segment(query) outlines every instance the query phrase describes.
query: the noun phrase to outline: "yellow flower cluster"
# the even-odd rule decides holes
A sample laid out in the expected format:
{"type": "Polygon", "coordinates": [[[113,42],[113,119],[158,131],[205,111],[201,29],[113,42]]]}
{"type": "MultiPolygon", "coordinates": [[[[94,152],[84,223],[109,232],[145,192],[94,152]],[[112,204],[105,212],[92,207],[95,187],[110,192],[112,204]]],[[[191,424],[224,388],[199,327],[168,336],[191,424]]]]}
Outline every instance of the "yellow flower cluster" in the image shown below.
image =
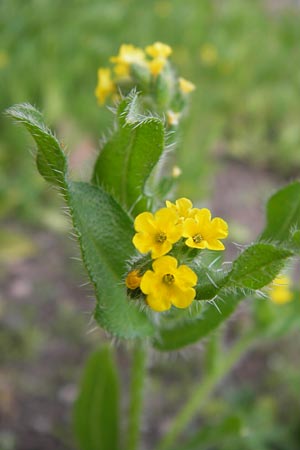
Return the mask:
{"type": "Polygon", "coordinates": [[[195,297],[195,286],[197,282],[197,276],[188,266],[184,265],[179,266],[175,257],[166,254],[171,251],[175,243],[184,237],[186,246],[197,249],[224,250],[224,246],[220,239],[226,238],[228,234],[228,227],[226,222],[219,217],[212,219],[210,211],[206,208],[200,209],[194,208],[191,201],[186,198],[180,198],[174,203],[166,201],[166,207],[158,210],[155,214],[144,212],[137,216],[134,223],[136,233],[133,238],[133,244],[143,254],[150,252],[153,260],[152,269],[142,274],[135,270],[130,272],[126,279],[126,284],[129,289],[135,289],[139,287],[146,296],[146,301],[151,308],[157,311],[163,311],[168,309],[173,305],[179,308],[185,308],[190,305],[195,297]]]}
{"type": "MultiPolygon", "coordinates": [[[[154,44],[147,46],[144,50],[129,44],[122,44],[117,55],[110,58],[110,62],[114,64],[114,66],[112,70],[108,68],[100,68],[98,71],[98,83],[95,92],[96,97],[101,105],[105,103],[106,99],[116,94],[118,83],[123,80],[130,80],[132,66],[134,65],[145,71],[155,79],[164,69],[167,64],[168,58],[173,51],[169,45],[159,42],[155,42],[154,44]]],[[[196,88],[191,82],[179,77],[178,86],[183,94],[187,94],[196,88]]]]}

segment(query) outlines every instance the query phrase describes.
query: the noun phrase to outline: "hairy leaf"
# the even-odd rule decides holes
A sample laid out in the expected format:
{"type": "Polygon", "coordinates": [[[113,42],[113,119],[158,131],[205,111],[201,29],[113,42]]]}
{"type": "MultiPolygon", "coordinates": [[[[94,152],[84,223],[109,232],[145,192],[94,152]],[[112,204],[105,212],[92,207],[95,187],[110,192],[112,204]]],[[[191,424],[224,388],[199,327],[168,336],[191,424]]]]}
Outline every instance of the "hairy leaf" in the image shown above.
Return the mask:
{"type": "Polygon", "coordinates": [[[69,183],[69,199],[76,231],[77,230],[82,251],[83,259],[96,290],[97,302],[95,317],[99,324],[112,333],[120,337],[131,338],[152,335],[152,325],[146,313],[138,309],[134,300],[129,300],[126,295],[126,288],[123,280],[127,259],[135,251],[131,240],[133,233],[133,226],[131,221],[114,199],[99,187],[90,185],[86,183],[74,183],[69,183]]]}
{"type": "Polygon", "coordinates": [[[36,142],[38,149],[36,157],[37,166],[40,173],[46,180],[61,187],[65,187],[65,175],[67,168],[66,159],[59,142],[51,130],[44,124],[42,114],[30,104],[21,104],[10,108],[5,112],[8,116],[21,123],[26,127],[36,142]]]}
{"type": "Polygon", "coordinates": [[[235,261],[227,279],[226,286],[230,285],[237,286],[244,288],[255,289],[259,289],[268,284],[275,278],[283,267],[286,259],[294,255],[291,251],[269,244],[254,244],[246,249],[235,261]]]}
{"type": "Polygon", "coordinates": [[[294,182],[275,193],[268,202],[267,207],[267,223],[265,228],[260,237],[261,242],[263,240],[282,242],[288,241],[291,237],[291,232],[300,227],[300,182],[294,182]]]}
{"type": "Polygon", "coordinates": [[[120,434],[119,429],[119,382],[116,368],[111,351],[108,347],[104,347],[99,351],[95,351],[89,358],[86,364],[80,387],[79,394],[74,406],[73,415],[73,425],[75,434],[81,450],[118,450],[120,434]]]}
{"type": "Polygon", "coordinates": [[[214,295],[214,302],[200,302],[204,305],[198,316],[173,322],[169,321],[162,321],[160,329],[154,340],[154,347],[162,351],[176,350],[188,345],[192,344],[207,336],[213,331],[217,329],[229,316],[231,316],[240,302],[247,297],[247,290],[250,295],[252,290],[259,289],[272,281],[281,270],[287,258],[293,256],[292,252],[284,249],[278,248],[270,244],[255,244],[246,249],[237,259],[233,264],[232,270],[226,275],[219,274],[219,288],[212,283],[210,289],[207,285],[207,281],[204,282],[204,288],[201,290],[201,281],[197,290],[197,300],[201,294],[205,297],[214,295]]]}
{"type": "Polygon", "coordinates": [[[116,336],[127,338],[142,337],[153,335],[153,326],[145,312],[140,311],[133,300],[127,300],[124,278],[126,260],[135,252],[131,241],[133,233],[133,228],[131,220],[117,202],[101,188],[84,183],[71,182],[67,177],[67,162],[58,141],[44,123],[41,115],[32,105],[18,105],[8,110],[9,116],[24,124],[38,144],[38,167],[45,178],[63,187],[63,193],[70,209],[73,222],[79,238],[83,259],[91,280],[95,286],[97,301],[95,317],[99,324],[116,336]]]}
{"type": "MultiPolygon", "coordinates": [[[[93,183],[102,186],[116,198],[122,205],[125,209],[130,210],[145,197],[144,192],[144,186],[152,170],[158,161],[164,149],[164,129],[163,122],[158,118],[140,116],[137,111],[137,103],[138,97],[135,95],[129,97],[122,101],[117,111],[118,121],[117,129],[108,140],[102,149],[95,165],[93,177],[93,183]]],[[[145,208],[145,201],[141,201],[140,208],[145,208]]]]}

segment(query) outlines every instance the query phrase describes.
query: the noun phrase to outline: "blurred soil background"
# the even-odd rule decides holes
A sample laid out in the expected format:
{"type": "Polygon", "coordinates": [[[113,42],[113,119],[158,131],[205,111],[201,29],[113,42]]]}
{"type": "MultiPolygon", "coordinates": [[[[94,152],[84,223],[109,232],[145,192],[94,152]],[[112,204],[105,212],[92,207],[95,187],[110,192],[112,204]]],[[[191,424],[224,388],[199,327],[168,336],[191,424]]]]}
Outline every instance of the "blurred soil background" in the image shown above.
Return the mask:
{"type": "MultiPolygon", "coordinates": [[[[180,138],[178,162],[182,172],[178,182],[178,195],[190,197],[199,206],[206,205],[230,223],[230,242],[246,244],[255,238],[264,225],[264,202],[276,188],[300,176],[300,2],[294,1],[191,0],[187,3],[180,0],[73,0],[69,2],[54,0],[3,0],[0,4],[0,99],[1,111],[15,103],[29,102],[42,109],[49,125],[55,129],[71,156],[73,176],[87,180],[98,146],[98,140],[112,124],[112,113],[106,108],[99,108],[94,95],[98,67],[106,65],[110,56],[116,54],[122,42],[143,47],[157,40],[168,43],[173,49],[173,60],[180,74],[194,82],[198,88],[192,96],[191,113],[180,138]]],[[[93,293],[87,280],[62,202],[37,173],[32,156],[33,143],[23,131],[13,126],[2,116],[0,120],[0,342],[0,450],[69,450],[75,448],[70,427],[72,405],[83,365],[90,351],[108,338],[92,321],[93,293]]],[[[204,450],[300,450],[299,341],[300,333],[296,331],[273,343],[265,343],[244,357],[207,406],[203,415],[191,428],[207,423],[212,423],[204,450]],[[222,444],[213,442],[213,431],[232,418],[232,410],[242,421],[239,434],[234,437],[225,433],[222,444]]],[[[154,354],[151,358],[146,411],[144,417],[144,448],[148,450],[168,426],[172,417],[201,375],[202,347],[197,347],[170,358],[154,354]]],[[[122,369],[124,386],[128,379],[128,359],[126,348],[117,344],[118,363],[122,369]]],[[[229,325],[229,333],[235,333],[247,318],[243,308],[229,325]]],[[[228,244],[227,260],[239,252],[236,244],[228,244]]]]}

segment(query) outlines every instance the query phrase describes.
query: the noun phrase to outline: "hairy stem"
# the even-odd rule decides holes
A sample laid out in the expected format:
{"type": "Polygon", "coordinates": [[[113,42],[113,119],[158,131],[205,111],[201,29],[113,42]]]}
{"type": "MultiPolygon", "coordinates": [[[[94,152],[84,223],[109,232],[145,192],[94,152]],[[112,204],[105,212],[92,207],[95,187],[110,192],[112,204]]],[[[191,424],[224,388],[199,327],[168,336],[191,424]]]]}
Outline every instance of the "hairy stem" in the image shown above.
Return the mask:
{"type": "Polygon", "coordinates": [[[131,380],[130,389],[130,402],[128,414],[128,430],[126,450],[138,450],[140,438],[141,416],[143,401],[143,392],[146,373],[146,350],[144,344],[140,342],[137,342],[134,348],[132,358],[131,380]]]}

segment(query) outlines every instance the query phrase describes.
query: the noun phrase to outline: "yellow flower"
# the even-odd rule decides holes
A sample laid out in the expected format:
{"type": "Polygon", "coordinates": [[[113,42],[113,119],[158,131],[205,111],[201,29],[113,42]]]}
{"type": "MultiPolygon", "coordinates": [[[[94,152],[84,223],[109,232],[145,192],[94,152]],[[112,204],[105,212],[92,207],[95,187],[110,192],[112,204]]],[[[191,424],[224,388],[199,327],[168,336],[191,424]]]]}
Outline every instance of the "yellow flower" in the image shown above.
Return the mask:
{"type": "Polygon", "coordinates": [[[100,104],[104,104],[106,100],[107,97],[115,92],[116,88],[114,83],[111,78],[111,73],[110,69],[106,68],[100,68],[98,71],[98,82],[97,86],[95,90],[95,94],[100,104]]]}
{"type": "Polygon", "coordinates": [[[130,272],[129,272],[127,276],[125,281],[127,288],[133,290],[139,287],[141,282],[142,276],[141,278],[140,273],[138,270],[134,270],[130,272]]]}
{"type": "Polygon", "coordinates": [[[271,301],[276,304],[280,305],[285,304],[293,300],[293,294],[290,290],[290,281],[289,277],[281,275],[274,279],[271,286],[270,297],[271,301]]]}
{"type": "Polygon", "coordinates": [[[178,166],[174,165],[172,169],[172,177],[176,179],[177,178],[182,174],[182,170],[178,166]]]}
{"type": "Polygon", "coordinates": [[[185,94],[187,94],[195,90],[195,85],[191,82],[181,77],[179,79],[179,87],[181,91],[185,94]]]}
{"type": "Polygon", "coordinates": [[[217,48],[213,45],[208,43],[203,45],[200,50],[200,58],[204,65],[211,66],[213,65],[217,62],[218,58],[218,53],[217,48]]]}
{"type": "Polygon", "coordinates": [[[193,208],[193,206],[192,202],[188,199],[183,197],[177,200],[176,200],[175,204],[167,200],[166,202],[166,206],[172,210],[177,214],[179,221],[183,223],[187,218],[191,218],[195,216],[196,212],[199,211],[197,208],[193,208]]]}
{"type": "Polygon", "coordinates": [[[228,224],[222,219],[217,217],[211,220],[211,214],[209,210],[204,208],[197,211],[194,217],[186,219],[183,225],[183,236],[187,238],[186,245],[192,248],[216,250],[224,250],[224,244],[218,239],[225,239],[228,235],[228,224]]]}
{"type": "Polygon", "coordinates": [[[148,66],[151,74],[154,76],[156,76],[161,73],[166,63],[166,59],[159,57],[158,57],[148,62],[148,66]]]}
{"type": "Polygon", "coordinates": [[[138,215],[135,220],[134,225],[137,232],[133,238],[133,244],[142,254],[151,251],[152,258],[157,258],[169,252],[175,242],[176,242],[181,238],[182,232],[182,226],[178,222],[177,214],[169,208],[162,208],[153,215],[151,212],[144,212],[138,215]]]}
{"type": "Polygon", "coordinates": [[[173,126],[177,126],[179,125],[179,121],[181,116],[181,113],[179,112],[175,112],[171,110],[168,110],[167,113],[167,121],[168,125],[173,126]]]}
{"type": "Polygon", "coordinates": [[[155,43],[149,46],[147,46],[145,50],[148,55],[154,58],[161,58],[165,59],[169,57],[172,52],[172,50],[170,46],[166,44],[164,44],[160,42],[155,42],[155,43]]]}
{"type": "Polygon", "coordinates": [[[123,44],[120,48],[118,55],[110,58],[111,62],[116,64],[114,70],[117,75],[126,77],[130,75],[130,65],[135,64],[146,65],[145,54],[143,50],[139,48],[137,48],[132,45],[123,44]]]}
{"type": "Polygon", "coordinates": [[[176,258],[169,256],[162,256],[154,261],[152,266],[153,270],[146,271],[142,278],[140,287],[143,293],[146,294],[146,301],[151,308],[156,311],[164,311],[169,309],[173,305],[179,308],[185,308],[189,306],[195,297],[196,292],[193,288],[197,282],[197,276],[188,266],[184,265],[177,267],[177,262],[176,258]]]}

